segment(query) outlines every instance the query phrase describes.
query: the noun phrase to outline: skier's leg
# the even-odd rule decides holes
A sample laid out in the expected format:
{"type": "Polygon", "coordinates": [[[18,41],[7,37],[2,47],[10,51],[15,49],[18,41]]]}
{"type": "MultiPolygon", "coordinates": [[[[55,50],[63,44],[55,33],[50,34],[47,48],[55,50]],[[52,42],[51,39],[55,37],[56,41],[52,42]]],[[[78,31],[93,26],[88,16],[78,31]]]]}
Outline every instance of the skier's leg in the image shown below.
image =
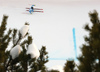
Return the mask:
{"type": "Polygon", "coordinates": [[[32,9],[32,12],[34,12],[34,9],[32,9]]]}
{"type": "Polygon", "coordinates": [[[32,10],[29,10],[29,13],[32,14],[32,10]]]}

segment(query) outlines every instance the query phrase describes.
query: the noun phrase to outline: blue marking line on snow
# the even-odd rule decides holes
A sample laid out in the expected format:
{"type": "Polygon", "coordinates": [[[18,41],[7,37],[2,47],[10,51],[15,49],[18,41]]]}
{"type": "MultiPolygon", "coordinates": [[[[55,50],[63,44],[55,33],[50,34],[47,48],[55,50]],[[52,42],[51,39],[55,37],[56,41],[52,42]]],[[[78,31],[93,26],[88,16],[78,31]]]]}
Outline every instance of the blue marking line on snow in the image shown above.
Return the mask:
{"type": "Polygon", "coordinates": [[[75,59],[77,56],[77,52],[76,41],[75,30],[75,28],[73,28],[73,39],[74,45],[75,55],[75,59]]]}

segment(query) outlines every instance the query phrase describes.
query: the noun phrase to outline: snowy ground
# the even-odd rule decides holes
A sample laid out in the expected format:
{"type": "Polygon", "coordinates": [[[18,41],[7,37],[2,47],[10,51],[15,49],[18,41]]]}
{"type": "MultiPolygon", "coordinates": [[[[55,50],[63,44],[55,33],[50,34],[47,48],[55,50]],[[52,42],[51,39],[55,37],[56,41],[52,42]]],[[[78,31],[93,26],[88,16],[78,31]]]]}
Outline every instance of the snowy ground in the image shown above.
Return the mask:
{"type": "Polygon", "coordinates": [[[66,59],[73,58],[75,58],[74,46],[73,41],[72,29],[75,28],[76,30],[76,35],[77,49],[77,53],[79,56],[80,52],[79,48],[84,41],[83,36],[87,34],[84,30],[83,27],[85,24],[90,22],[89,19],[88,15],[89,11],[93,11],[95,8],[100,14],[100,8],[99,10],[100,2],[98,1],[91,1],[89,0],[85,1],[77,0],[79,1],[71,0],[73,1],[63,0],[0,0],[0,22],[1,22],[3,15],[4,14],[5,14],[9,16],[8,20],[8,24],[7,27],[10,28],[15,28],[19,29],[26,23],[24,22],[28,22],[30,25],[29,31],[32,36],[33,36],[35,44],[36,44],[39,50],[42,46],[46,46],[48,53],[49,51],[48,57],[49,55],[50,60],[47,64],[48,67],[55,65],[60,65],[64,66],[64,64],[66,61],[66,59]],[[44,12],[45,13],[40,13],[26,14],[22,14],[26,12],[26,7],[30,7],[32,3],[33,4],[37,5],[34,7],[38,8],[42,8],[44,12]]]}

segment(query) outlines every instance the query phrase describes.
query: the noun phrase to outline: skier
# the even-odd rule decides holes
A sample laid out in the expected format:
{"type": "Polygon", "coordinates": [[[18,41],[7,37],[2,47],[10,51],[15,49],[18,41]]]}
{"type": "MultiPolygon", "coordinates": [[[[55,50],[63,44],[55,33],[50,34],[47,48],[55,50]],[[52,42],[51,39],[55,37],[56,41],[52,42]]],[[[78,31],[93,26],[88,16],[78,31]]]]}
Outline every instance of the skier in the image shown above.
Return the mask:
{"type": "Polygon", "coordinates": [[[33,5],[29,8],[25,8],[29,10],[25,10],[28,11],[31,15],[33,11],[34,12],[42,12],[43,14],[43,11],[40,11],[44,9],[36,8],[32,7],[36,5],[33,5]]]}
{"type": "Polygon", "coordinates": [[[36,6],[34,5],[33,4],[29,10],[29,12],[31,15],[33,11],[34,13],[34,9],[33,6],[36,6]]]}

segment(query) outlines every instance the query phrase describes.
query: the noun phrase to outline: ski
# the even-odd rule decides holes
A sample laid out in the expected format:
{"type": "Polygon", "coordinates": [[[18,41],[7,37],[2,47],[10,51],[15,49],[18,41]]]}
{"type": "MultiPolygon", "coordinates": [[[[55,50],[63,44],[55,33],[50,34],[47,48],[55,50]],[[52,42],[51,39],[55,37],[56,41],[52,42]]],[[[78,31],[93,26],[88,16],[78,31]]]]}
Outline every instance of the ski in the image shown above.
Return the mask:
{"type": "Polygon", "coordinates": [[[33,11],[36,12],[42,12],[43,14],[43,11],[33,11]]]}
{"type": "MultiPolygon", "coordinates": [[[[43,11],[33,11],[36,12],[42,12],[43,14],[43,11]]],[[[28,11],[30,10],[25,10],[28,11]]]]}
{"type": "MultiPolygon", "coordinates": [[[[34,8],[34,10],[44,10],[39,8],[38,8],[34,8]]],[[[25,9],[29,9],[31,8],[27,8],[25,9]]]]}

